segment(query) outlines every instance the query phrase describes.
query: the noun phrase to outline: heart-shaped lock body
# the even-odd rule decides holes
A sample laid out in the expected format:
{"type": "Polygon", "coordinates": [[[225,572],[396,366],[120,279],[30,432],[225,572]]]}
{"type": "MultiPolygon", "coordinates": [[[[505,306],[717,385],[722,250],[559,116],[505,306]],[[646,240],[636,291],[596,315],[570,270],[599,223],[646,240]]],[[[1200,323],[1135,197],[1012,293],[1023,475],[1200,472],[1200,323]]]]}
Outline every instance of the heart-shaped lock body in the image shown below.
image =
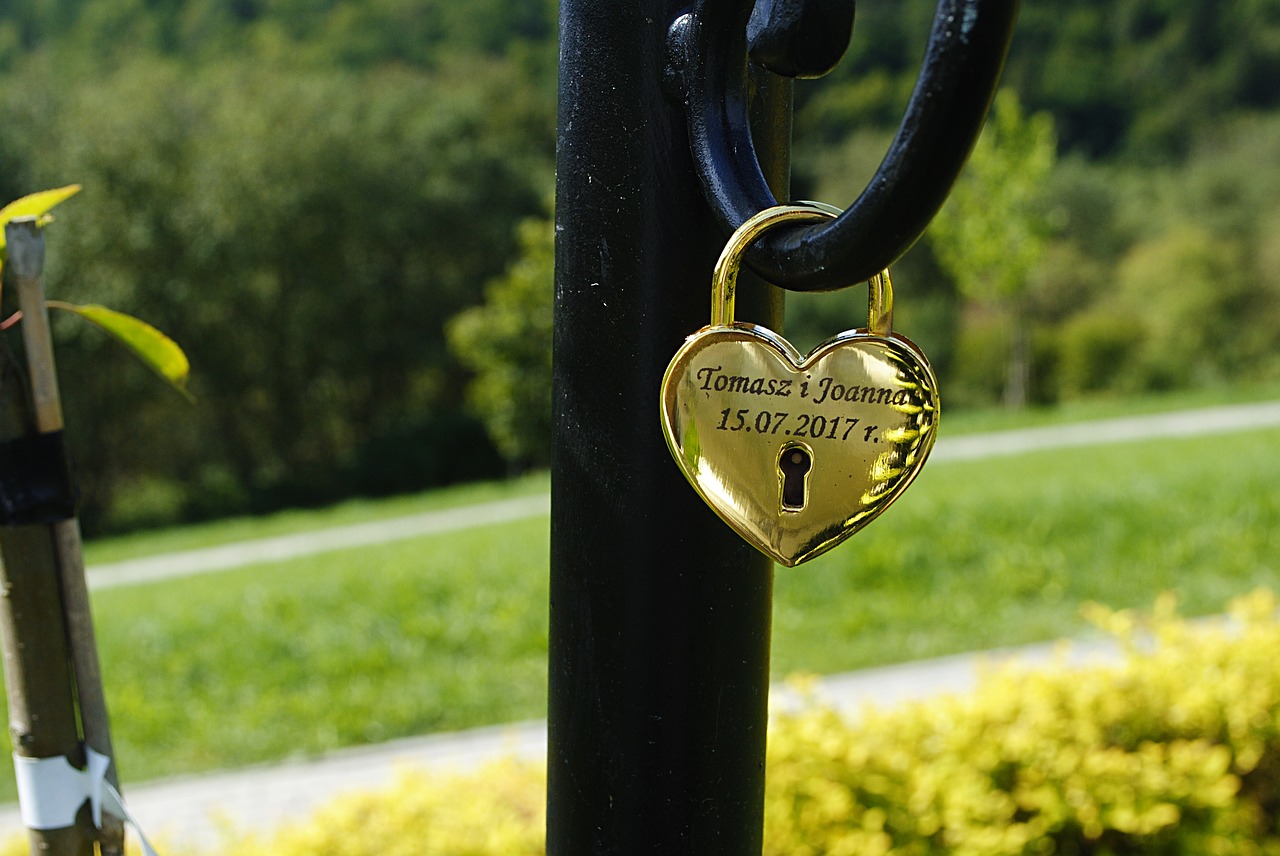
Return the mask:
{"type": "Polygon", "coordinates": [[[870,328],[842,332],[803,357],[780,335],[762,326],[731,321],[737,256],[762,229],[779,220],[831,215],[805,206],[779,206],[743,224],[717,267],[714,323],[690,335],[669,364],[662,387],[661,420],[666,441],[681,471],[713,510],[750,543],[783,565],[794,566],[827,551],[872,521],[910,485],[932,449],[939,411],[936,377],[923,353],[910,340],[890,332],[891,286],[886,271],[872,283],[870,328]],[[751,226],[755,234],[740,235],[751,226]]]}

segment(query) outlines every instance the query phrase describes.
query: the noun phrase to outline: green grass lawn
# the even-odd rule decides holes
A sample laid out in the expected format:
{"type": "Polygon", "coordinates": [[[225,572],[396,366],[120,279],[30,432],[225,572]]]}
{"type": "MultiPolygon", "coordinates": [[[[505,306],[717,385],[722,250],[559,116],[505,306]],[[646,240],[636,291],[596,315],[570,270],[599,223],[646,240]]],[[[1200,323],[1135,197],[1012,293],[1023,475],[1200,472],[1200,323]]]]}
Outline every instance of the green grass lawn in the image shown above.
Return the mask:
{"type": "Polygon", "coordinates": [[[1228,599],[1256,587],[1280,584],[1280,429],[1230,435],[1052,451],[982,461],[939,463],[926,467],[908,493],[876,523],[839,548],[796,570],[779,569],[775,585],[774,668],[779,675],[802,669],[823,673],[896,661],[1049,639],[1081,632],[1080,605],[1091,600],[1115,607],[1149,607],[1159,591],[1175,591],[1187,615],[1221,610],[1228,599]]]}
{"type": "MultiPolygon", "coordinates": [[[[121,772],[125,782],[311,754],[351,744],[544,716],[548,532],[545,518],[489,527],[168,582],[105,590],[94,595],[97,628],[121,772]]],[[[1116,607],[1149,606],[1159,591],[1177,591],[1188,615],[1220,610],[1227,599],[1261,585],[1280,586],[1279,429],[1222,436],[1042,452],[988,461],[936,462],[883,518],[840,548],[796,570],[779,569],[775,591],[774,676],[803,671],[822,673],[1081,633],[1080,604],[1093,599],[1116,607]]],[[[91,561],[402,514],[547,489],[544,475],[517,482],[221,525],[92,545],[91,561]]],[[[11,772],[0,779],[0,799],[14,799],[11,772]]]]}
{"type": "Polygon", "coordinates": [[[107,590],[94,597],[100,644],[121,764],[133,778],[243,764],[403,736],[539,716],[545,702],[547,524],[542,518],[506,525],[500,538],[491,530],[476,530],[199,577],[179,582],[107,590]]]}

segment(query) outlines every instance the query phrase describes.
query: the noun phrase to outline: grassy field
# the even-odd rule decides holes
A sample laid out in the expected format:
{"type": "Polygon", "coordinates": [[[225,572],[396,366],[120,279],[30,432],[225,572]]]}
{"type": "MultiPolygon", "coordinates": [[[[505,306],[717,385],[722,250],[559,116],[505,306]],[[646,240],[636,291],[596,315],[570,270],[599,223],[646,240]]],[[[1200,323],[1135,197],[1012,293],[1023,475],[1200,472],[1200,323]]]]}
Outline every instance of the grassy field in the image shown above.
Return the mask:
{"type": "MultiPolygon", "coordinates": [[[[248,764],[403,736],[544,715],[548,536],[545,518],[479,529],[161,583],[96,592],[96,620],[122,775],[128,781],[248,764]]],[[[932,463],[901,502],[845,546],[797,570],[779,569],[775,596],[774,673],[828,672],[1081,633],[1080,604],[1091,599],[1118,607],[1150,605],[1158,591],[1177,591],[1187,615],[1218,611],[1230,597],[1256,587],[1280,585],[1280,434],[1280,428],[1226,436],[1050,451],[988,461],[932,463]]],[[[91,545],[91,563],[220,541],[373,519],[547,489],[544,475],[516,482],[191,529],[91,545]]],[[[13,799],[11,773],[0,779],[0,799],[13,799]]]]}
{"type": "Polygon", "coordinates": [[[1189,616],[1220,610],[1229,598],[1259,586],[1276,586],[1280,577],[1280,429],[1246,434],[1042,452],[995,460],[936,464],[925,469],[906,497],[852,542],[795,571],[779,571],[775,588],[774,667],[779,674],[805,669],[823,673],[901,660],[1043,640],[1081,632],[1080,605],[1094,600],[1116,608],[1150,606],[1157,592],[1175,591],[1189,616]]]}

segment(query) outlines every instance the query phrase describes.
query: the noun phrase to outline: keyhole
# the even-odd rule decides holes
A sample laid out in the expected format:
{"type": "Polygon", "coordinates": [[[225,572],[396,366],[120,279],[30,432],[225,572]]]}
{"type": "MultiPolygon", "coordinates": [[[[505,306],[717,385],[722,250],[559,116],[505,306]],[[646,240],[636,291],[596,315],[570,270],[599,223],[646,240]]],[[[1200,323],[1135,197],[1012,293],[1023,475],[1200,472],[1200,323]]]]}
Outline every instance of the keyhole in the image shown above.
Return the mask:
{"type": "Polygon", "coordinates": [[[812,460],[809,450],[800,446],[793,446],[782,450],[778,464],[781,475],[782,506],[784,511],[801,511],[807,502],[807,475],[812,467],[812,460]]]}

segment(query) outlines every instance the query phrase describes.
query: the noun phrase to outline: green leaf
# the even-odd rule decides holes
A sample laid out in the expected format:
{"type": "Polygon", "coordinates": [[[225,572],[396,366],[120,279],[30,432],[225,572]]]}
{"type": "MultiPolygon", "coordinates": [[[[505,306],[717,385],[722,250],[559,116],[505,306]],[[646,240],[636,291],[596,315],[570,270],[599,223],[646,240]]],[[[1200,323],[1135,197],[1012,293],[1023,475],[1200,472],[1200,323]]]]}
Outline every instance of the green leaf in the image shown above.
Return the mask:
{"type": "MultiPolygon", "coordinates": [[[[19,198],[0,209],[0,227],[14,218],[28,216],[42,218],[54,207],[80,191],[82,186],[76,184],[49,190],[42,191],[19,198]]],[[[2,233],[0,233],[0,246],[4,240],[2,233]]]]}
{"type": "Polygon", "coordinates": [[[43,226],[52,218],[48,214],[50,209],[80,191],[81,185],[76,184],[49,190],[42,191],[19,198],[0,208],[0,271],[7,258],[4,225],[14,218],[33,216],[39,218],[39,225],[43,226]]]}
{"type": "Polygon", "coordinates": [[[185,388],[189,372],[189,362],[184,352],[171,338],[145,322],[132,316],[98,305],[76,305],[50,299],[47,306],[76,314],[109,333],[128,348],[147,366],[157,373],[189,400],[195,400],[185,388]]]}

